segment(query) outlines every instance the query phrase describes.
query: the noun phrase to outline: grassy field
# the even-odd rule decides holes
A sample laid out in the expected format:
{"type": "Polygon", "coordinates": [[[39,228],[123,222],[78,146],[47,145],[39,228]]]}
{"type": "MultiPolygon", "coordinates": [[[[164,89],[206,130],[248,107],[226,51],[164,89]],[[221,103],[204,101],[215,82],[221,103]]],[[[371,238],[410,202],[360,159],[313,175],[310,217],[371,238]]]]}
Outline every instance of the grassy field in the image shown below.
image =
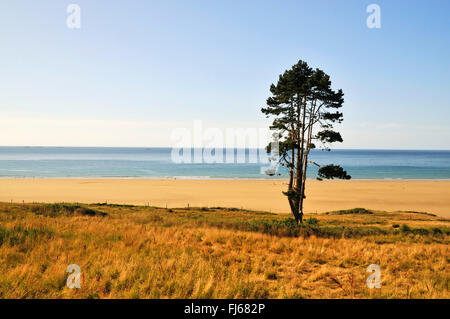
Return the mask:
{"type": "Polygon", "coordinates": [[[290,216],[225,208],[192,208],[166,209],[153,207],[97,204],[18,204],[0,203],[0,298],[449,298],[449,258],[450,220],[419,212],[385,212],[371,211],[360,208],[307,216],[302,228],[294,224],[290,216]],[[366,285],[366,267],[372,263],[381,266],[381,289],[368,289],[366,285]],[[66,269],[69,264],[78,264],[81,269],[81,289],[66,288],[66,269]]]}

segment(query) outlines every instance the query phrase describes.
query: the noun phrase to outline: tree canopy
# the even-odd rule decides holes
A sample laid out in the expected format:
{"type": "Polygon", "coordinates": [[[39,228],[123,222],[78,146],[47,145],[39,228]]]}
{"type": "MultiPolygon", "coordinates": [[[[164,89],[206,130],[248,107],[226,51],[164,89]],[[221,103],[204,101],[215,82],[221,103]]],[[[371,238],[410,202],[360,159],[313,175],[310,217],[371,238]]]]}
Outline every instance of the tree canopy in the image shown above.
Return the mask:
{"type": "Polygon", "coordinates": [[[284,193],[288,198],[290,206],[296,220],[301,222],[303,214],[303,201],[305,195],[306,172],[309,163],[319,166],[318,179],[347,179],[351,178],[341,166],[331,164],[324,166],[308,160],[310,150],[316,148],[316,144],[329,151],[331,143],[343,142],[341,134],[334,130],[334,125],[343,122],[343,113],[339,112],[344,102],[342,89],[336,91],[331,88],[330,76],[319,69],[314,70],[305,62],[300,60],[297,64],[279,76],[277,84],[272,84],[270,88],[271,95],[267,100],[267,106],[260,109],[266,116],[274,118],[270,128],[278,132],[280,164],[288,168],[289,172],[289,189],[284,193]]]}

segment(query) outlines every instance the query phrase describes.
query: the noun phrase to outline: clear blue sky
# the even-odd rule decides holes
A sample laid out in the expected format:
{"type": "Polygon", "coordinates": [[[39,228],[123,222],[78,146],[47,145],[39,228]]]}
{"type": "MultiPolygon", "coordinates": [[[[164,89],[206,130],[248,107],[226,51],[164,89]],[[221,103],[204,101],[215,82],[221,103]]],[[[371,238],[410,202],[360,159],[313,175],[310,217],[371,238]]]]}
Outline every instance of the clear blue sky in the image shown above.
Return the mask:
{"type": "Polygon", "coordinates": [[[266,125],[260,110],[269,94],[269,87],[283,71],[302,59],[330,74],[334,87],[343,89],[345,94],[344,121],[340,128],[345,141],[339,148],[450,149],[450,1],[225,1],[116,1],[86,0],[22,1],[1,1],[0,11],[0,145],[76,145],[163,146],[169,144],[168,128],[191,124],[193,120],[203,120],[205,125],[231,127],[238,125],[266,125]],[[81,6],[81,30],[66,28],[66,6],[75,2],[81,6]],[[366,7],[373,2],[381,7],[381,29],[369,29],[366,25],[366,7]]]}

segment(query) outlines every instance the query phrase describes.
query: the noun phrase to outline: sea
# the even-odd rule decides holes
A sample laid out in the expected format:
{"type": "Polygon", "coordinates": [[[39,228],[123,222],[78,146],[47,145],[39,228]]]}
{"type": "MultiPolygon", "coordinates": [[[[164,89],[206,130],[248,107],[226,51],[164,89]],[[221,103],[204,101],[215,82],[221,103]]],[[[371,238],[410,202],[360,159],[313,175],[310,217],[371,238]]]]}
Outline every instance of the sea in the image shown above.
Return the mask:
{"type": "MultiPolygon", "coordinates": [[[[217,179],[269,179],[286,178],[286,168],[280,167],[273,176],[267,175],[268,164],[254,159],[254,154],[259,150],[241,150],[246,158],[238,158],[238,150],[234,150],[228,158],[224,156],[223,162],[204,161],[201,150],[199,150],[200,160],[194,156],[195,149],[180,163],[179,156],[182,152],[178,152],[178,160],[174,160],[173,149],[168,148],[96,147],[0,147],[0,178],[142,178],[217,179]]],[[[373,179],[384,180],[450,180],[450,150],[376,150],[336,149],[330,151],[312,150],[309,159],[321,165],[332,164],[340,165],[355,179],[369,180],[373,179]]],[[[316,178],[318,168],[314,165],[308,165],[308,178],[316,178]]],[[[221,155],[227,155],[226,150],[221,155]]]]}

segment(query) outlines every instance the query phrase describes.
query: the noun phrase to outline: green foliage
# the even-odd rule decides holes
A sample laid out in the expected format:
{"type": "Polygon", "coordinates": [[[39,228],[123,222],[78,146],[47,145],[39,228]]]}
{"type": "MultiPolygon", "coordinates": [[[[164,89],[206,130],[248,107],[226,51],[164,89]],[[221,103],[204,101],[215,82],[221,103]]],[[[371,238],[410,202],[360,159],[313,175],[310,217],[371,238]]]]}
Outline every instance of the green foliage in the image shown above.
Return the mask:
{"type": "Polygon", "coordinates": [[[305,223],[307,225],[318,225],[319,222],[317,218],[311,217],[307,219],[306,218],[305,223]]]}
{"type": "Polygon", "coordinates": [[[315,233],[314,233],[317,237],[340,238],[344,237],[345,238],[358,238],[368,236],[386,235],[389,234],[388,230],[377,227],[372,226],[364,227],[353,227],[338,226],[334,227],[323,227],[315,229],[315,233]]]}
{"type": "Polygon", "coordinates": [[[423,236],[432,235],[436,236],[445,235],[443,234],[448,235],[450,234],[450,230],[448,229],[436,227],[426,228],[412,228],[409,226],[405,224],[403,224],[400,229],[402,233],[406,234],[410,234],[423,236]]]}
{"type": "Polygon", "coordinates": [[[89,205],[94,206],[99,206],[116,207],[135,207],[135,205],[125,204],[109,204],[105,202],[101,203],[94,203],[89,205]]]}
{"type": "Polygon", "coordinates": [[[43,238],[47,238],[48,239],[53,237],[54,233],[52,230],[45,227],[38,228],[34,227],[27,227],[19,225],[12,228],[8,228],[0,226],[0,245],[8,245],[13,246],[23,244],[27,242],[33,243],[43,238]]]}
{"type": "Polygon", "coordinates": [[[265,233],[274,235],[283,236],[294,237],[298,236],[300,228],[295,221],[291,218],[288,218],[280,220],[275,219],[269,220],[253,220],[245,222],[241,224],[234,224],[239,229],[265,233]]]}
{"type": "Polygon", "coordinates": [[[337,215],[356,214],[373,214],[373,212],[364,208],[354,208],[352,209],[345,210],[341,210],[330,212],[325,213],[327,214],[337,215]]]}
{"type": "Polygon", "coordinates": [[[324,143],[343,142],[343,140],[339,132],[337,132],[330,130],[324,130],[319,132],[318,132],[316,136],[318,140],[319,140],[324,143]]]}
{"type": "Polygon", "coordinates": [[[432,227],[434,228],[431,228],[431,230],[435,235],[442,234],[443,234],[443,232],[440,228],[436,227],[432,227]]]}
{"type": "Polygon", "coordinates": [[[347,174],[347,172],[340,166],[331,164],[331,165],[324,166],[320,167],[318,173],[318,177],[321,179],[325,178],[326,179],[332,179],[336,178],[340,179],[344,179],[348,180],[351,179],[351,176],[347,174]]]}
{"type": "MultiPolygon", "coordinates": [[[[261,108],[261,112],[268,117],[273,117],[273,121],[270,127],[278,138],[278,144],[279,164],[288,168],[290,176],[289,189],[284,193],[288,198],[292,212],[296,220],[301,220],[305,188],[306,173],[310,149],[316,148],[315,142],[321,143],[324,148],[329,149],[330,144],[336,142],[344,142],[339,132],[333,130],[333,124],[342,122],[343,114],[337,110],[342,107],[344,101],[342,89],[336,91],[331,88],[330,76],[320,69],[313,69],[304,61],[300,61],[280,75],[277,83],[270,86],[271,95],[266,102],[267,106],[261,108]]],[[[321,166],[315,163],[319,168],[318,180],[335,178],[344,179],[351,179],[350,175],[339,166],[333,165],[321,166]]],[[[271,152],[271,146],[267,146],[267,152],[271,152]]],[[[267,171],[270,176],[274,175],[273,171],[267,171]]]]}
{"type": "Polygon", "coordinates": [[[298,198],[296,197],[300,194],[299,193],[296,189],[290,189],[287,191],[283,191],[283,194],[289,198],[289,199],[293,199],[298,198]]]}
{"type": "Polygon", "coordinates": [[[277,279],[277,275],[275,271],[267,271],[265,275],[266,279],[271,280],[275,280],[277,279]]]}
{"type": "Polygon", "coordinates": [[[423,228],[414,228],[412,229],[411,230],[411,231],[413,234],[425,236],[429,234],[431,232],[427,229],[423,228]]]}
{"type": "Polygon", "coordinates": [[[406,224],[402,224],[400,230],[405,233],[410,232],[411,232],[411,228],[407,225],[406,224]]]}
{"type": "Polygon", "coordinates": [[[409,211],[404,211],[407,213],[413,214],[417,214],[429,216],[434,216],[434,217],[438,215],[436,215],[431,213],[425,212],[409,211]]]}
{"type": "Polygon", "coordinates": [[[38,215],[41,215],[49,217],[68,216],[74,215],[89,216],[100,216],[102,217],[107,215],[106,213],[96,210],[92,209],[76,204],[58,203],[53,204],[34,204],[28,207],[32,212],[38,215]]]}
{"type": "MultiPolygon", "coordinates": [[[[260,109],[268,117],[273,115],[274,119],[270,128],[279,132],[279,148],[282,166],[292,167],[291,158],[292,152],[301,151],[303,146],[306,151],[317,146],[313,142],[313,139],[326,144],[343,141],[340,133],[332,130],[334,123],[341,123],[343,119],[343,114],[336,110],[342,107],[344,100],[342,90],[334,91],[331,87],[330,77],[319,69],[312,70],[305,61],[301,60],[296,64],[279,76],[277,84],[272,84],[270,88],[272,95],[267,100],[267,106],[260,109]],[[311,129],[316,122],[323,129],[312,135],[304,134],[303,141],[299,139],[302,135],[302,128],[307,126],[311,129]]],[[[307,153],[305,157],[301,159],[304,163],[307,159],[307,153]]],[[[270,145],[267,150],[270,151],[270,145]]]]}

